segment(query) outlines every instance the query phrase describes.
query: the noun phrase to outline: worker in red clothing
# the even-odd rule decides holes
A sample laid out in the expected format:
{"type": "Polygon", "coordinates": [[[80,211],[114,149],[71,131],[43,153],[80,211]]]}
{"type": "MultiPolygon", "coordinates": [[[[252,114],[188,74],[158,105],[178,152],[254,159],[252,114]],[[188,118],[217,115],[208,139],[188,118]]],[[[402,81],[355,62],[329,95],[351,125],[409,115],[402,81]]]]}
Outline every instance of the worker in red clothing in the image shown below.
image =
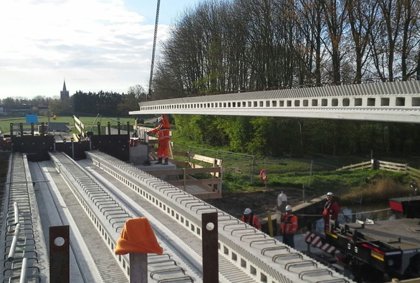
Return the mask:
{"type": "Polygon", "coordinates": [[[256,214],[255,216],[253,212],[250,208],[246,208],[243,213],[243,214],[241,218],[242,221],[260,230],[261,228],[261,224],[258,216],[256,214]]]}
{"type": "Polygon", "coordinates": [[[294,242],[294,236],[296,233],[298,229],[298,217],[292,213],[292,209],[291,205],[287,205],[285,209],[285,213],[281,215],[280,228],[280,233],[282,234],[283,238],[283,243],[293,248],[295,247],[294,242]]]}
{"type": "Polygon", "coordinates": [[[326,195],[326,202],[325,202],[323,210],[322,215],[324,222],[324,230],[325,232],[330,231],[331,227],[330,226],[330,222],[331,220],[335,221],[337,220],[340,209],[340,207],[332,192],[328,192],[326,195]]]}
{"type": "Polygon", "coordinates": [[[168,115],[164,114],[157,120],[159,121],[159,125],[153,129],[147,132],[148,135],[154,135],[157,137],[158,141],[158,147],[157,152],[158,160],[157,164],[162,164],[166,165],[168,164],[168,160],[170,153],[170,125],[168,115]]]}

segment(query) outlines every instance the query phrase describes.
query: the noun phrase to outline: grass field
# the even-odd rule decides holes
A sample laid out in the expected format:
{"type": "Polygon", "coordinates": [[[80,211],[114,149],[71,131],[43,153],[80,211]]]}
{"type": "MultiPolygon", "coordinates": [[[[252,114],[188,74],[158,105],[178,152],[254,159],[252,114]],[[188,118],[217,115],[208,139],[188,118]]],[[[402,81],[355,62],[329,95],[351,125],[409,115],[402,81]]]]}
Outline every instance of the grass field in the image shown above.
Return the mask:
{"type": "MultiPolygon", "coordinates": [[[[262,157],[230,152],[225,150],[188,144],[188,142],[174,140],[175,152],[190,152],[222,159],[224,172],[223,181],[224,192],[249,192],[275,190],[286,187],[302,190],[304,186],[307,197],[316,196],[332,191],[343,197],[343,201],[348,203],[357,202],[361,199],[371,202],[384,201],[391,197],[401,196],[409,194],[408,183],[412,178],[405,173],[399,173],[377,170],[335,171],[340,167],[369,160],[368,157],[352,156],[313,156],[305,158],[293,158],[289,157],[275,158],[262,157]],[[258,177],[260,169],[265,169],[268,177],[267,185],[263,184],[258,177]]],[[[181,159],[187,157],[178,157],[181,159]]]]}
{"type": "MultiPolygon", "coordinates": [[[[126,125],[127,121],[132,125],[134,124],[134,118],[126,118],[104,117],[88,117],[84,116],[79,118],[84,124],[87,130],[90,131],[91,127],[94,131],[97,126],[97,122],[101,122],[101,126],[106,126],[109,121],[113,126],[117,125],[118,121],[123,125],[126,125]]],[[[0,118],[0,131],[3,133],[10,133],[10,123],[18,124],[23,123],[25,128],[30,126],[26,122],[25,117],[10,117],[6,118],[0,118]]],[[[67,116],[60,117],[59,115],[56,119],[50,118],[50,122],[57,122],[68,123],[71,128],[74,124],[73,117],[67,116]]],[[[46,123],[48,122],[48,117],[44,116],[38,116],[38,122],[41,123],[43,122],[46,123]]]]}

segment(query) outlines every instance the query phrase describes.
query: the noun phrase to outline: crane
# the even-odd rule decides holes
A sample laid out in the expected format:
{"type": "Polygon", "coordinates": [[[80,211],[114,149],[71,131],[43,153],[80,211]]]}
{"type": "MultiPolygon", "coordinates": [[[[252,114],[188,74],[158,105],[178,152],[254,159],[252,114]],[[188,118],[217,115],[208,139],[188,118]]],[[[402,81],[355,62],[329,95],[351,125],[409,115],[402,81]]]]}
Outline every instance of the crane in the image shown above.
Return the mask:
{"type": "Polygon", "coordinates": [[[158,25],[159,16],[160,4],[160,0],[158,0],[157,3],[156,15],[155,20],[154,36],[153,43],[152,51],[151,68],[150,74],[149,85],[148,93],[146,96],[146,100],[148,96],[151,96],[151,88],[153,76],[154,64],[155,52],[156,48],[156,44],[158,25]]]}

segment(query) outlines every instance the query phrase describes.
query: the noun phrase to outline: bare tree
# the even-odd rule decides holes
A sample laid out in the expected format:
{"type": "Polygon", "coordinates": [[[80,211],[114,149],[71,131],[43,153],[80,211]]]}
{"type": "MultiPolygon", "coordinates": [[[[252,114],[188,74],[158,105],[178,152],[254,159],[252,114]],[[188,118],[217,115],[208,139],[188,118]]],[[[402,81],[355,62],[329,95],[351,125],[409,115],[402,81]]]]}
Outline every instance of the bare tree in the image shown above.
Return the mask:
{"type": "Polygon", "coordinates": [[[319,0],[321,1],[325,16],[325,20],[328,28],[329,39],[330,43],[325,45],[327,49],[331,56],[332,66],[332,84],[341,84],[341,54],[340,47],[345,26],[347,14],[345,7],[346,5],[345,0],[319,0]]]}
{"type": "Polygon", "coordinates": [[[415,60],[416,55],[419,56],[420,50],[420,8],[420,4],[418,0],[402,0],[402,16],[403,20],[402,27],[401,59],[401,64],[402,80],[407,80],[416,73],[416,70],[418,67],[415,60]]]}
{"type": "Polygon", "coordinates": [[[373,56],[374,62],[379,78],[383,81],[394,81],[394,63],[397,39],[400,32],[402,1],[400,0],[377,0],[378,2],[380,14],[379,22],[376,28],[372,30],[371,42],[373,49],[373,56]]]}
{"type": "Polygon", "coordinates": [[[376,0],[347,0],[347,4],[346,8],[348,12],[348,20],[351,28],[351,32],[354,45],[354,50],[356,65],[355,75],[354,82],[360,84],[362,81],[362,75],[363,68],[368,58],[369,54],[368,50],[371,32],[375,22],[377,13],[377,9],[378,5],[376,0]]]}
{"type": "MultiPolygon", "coordinates": [[[[296,5],[297,21],[297,25],[300,30],[305,36],[306,44],[305,52],[306,54],[308,71],[314,74],[315,81],[315,85],[320,86],[321,84],[321,74],[322,64],[321,66],[322,56],[321,46],[322,38],[322,32],[324,24],[322,17],[322,12],[321,1],[317,0],[298,0],[296,5]]],[[[308,82],[312,83],[312,79],[308,82]]]]}

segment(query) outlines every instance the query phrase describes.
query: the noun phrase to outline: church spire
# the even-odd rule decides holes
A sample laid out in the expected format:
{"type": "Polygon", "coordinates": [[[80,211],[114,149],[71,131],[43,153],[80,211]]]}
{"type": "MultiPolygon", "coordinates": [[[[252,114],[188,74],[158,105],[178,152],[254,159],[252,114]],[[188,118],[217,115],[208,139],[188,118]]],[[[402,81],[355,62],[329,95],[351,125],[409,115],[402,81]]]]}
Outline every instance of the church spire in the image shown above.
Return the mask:
{"type": "Polygon", "coordinates": [[[63,88],[63,89],[64,90],[60,91],[60,98],[62,101],[65,100],[69,99],[69,92],[66,88],[66,84],[64,79],[63,88]]]}

